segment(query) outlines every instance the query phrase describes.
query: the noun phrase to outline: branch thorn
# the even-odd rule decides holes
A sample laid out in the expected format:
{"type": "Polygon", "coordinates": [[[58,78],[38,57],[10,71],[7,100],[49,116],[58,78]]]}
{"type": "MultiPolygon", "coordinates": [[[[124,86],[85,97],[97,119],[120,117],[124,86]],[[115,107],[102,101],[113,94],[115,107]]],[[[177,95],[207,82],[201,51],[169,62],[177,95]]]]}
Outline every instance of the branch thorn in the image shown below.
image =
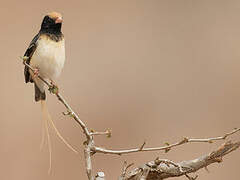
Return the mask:
{"type": "Polygon", "coordinates": [[[139,149],[139,151],[142,151],[146,143],[145,140],[144,142],[139,149]]]}

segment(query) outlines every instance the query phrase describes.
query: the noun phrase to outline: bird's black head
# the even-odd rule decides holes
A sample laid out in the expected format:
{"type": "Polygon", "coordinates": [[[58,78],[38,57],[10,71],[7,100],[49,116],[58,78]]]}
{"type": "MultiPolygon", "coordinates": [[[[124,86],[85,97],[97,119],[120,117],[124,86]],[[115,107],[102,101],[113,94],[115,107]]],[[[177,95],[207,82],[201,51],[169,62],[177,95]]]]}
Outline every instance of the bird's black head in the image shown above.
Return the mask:
{"type": "Polygon", "coordinates": [[[53,34],[57,35],[61,34],[61,29],[63,18],[62,20],[62,15],[56,12],[52,12],[48,14],[44,17],[44,18],[42,22],[42,23],[41,27],[40,32],[45,33],[53,34]]]}

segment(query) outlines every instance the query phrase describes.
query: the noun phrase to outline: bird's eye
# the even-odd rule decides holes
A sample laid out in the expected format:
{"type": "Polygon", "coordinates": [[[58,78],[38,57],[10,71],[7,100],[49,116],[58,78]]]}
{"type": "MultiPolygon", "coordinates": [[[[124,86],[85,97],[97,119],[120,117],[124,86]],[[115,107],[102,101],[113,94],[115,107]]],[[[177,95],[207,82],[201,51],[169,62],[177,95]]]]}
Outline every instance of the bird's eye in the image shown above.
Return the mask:
{"type": "Polygon", "coordinates": [[[60,26],[54,22],[56,21],[48,16],[45,16],[43,20],[41,28],[46,30],[50,30],[48,29],[52,30],[56,28],[56,26],[60,26]]]}
{"type": "Polygon", "coordinates": [[[49,16],[47,20],[47,21],[49,24],[54,23],[53,18],[52,20],[49,16]]]}
{"type": "Polygon", "coordinates": [[[44,20],[43,21],[44,24],[53,24],[54,22],[55,21],[48,16],[45,16],[44,20]]]}

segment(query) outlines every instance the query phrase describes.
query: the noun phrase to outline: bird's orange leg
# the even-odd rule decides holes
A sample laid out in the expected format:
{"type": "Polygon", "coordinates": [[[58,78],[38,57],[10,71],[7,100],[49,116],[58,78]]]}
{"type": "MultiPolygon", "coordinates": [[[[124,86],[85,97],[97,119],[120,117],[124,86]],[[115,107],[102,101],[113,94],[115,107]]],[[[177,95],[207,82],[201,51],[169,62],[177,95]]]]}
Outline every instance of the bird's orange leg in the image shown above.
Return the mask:
{"type": "Polygon", "coordinates": [[[34,79],[39,76],[39,69],[35,68],[33,71],[33,79],[34,79]]]}

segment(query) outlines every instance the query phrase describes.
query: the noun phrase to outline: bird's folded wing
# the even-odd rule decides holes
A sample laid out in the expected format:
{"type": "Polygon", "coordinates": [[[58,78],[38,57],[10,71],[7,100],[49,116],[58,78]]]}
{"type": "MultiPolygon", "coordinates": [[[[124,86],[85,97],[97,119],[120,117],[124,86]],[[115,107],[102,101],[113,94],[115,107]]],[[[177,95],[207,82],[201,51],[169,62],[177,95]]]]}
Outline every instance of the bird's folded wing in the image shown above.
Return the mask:
{"type": "MultiPolygon", "coordinates": [[[[39,32],[33,39],[30,44],[25,53],[24,56],[28,57],[27,61],[25,62],[28,64],[30,64],[30,61],[32,56],[35,51],[37,46],[37,42],[40,36],[39,32]]],[[[29,69],[26,65],[24,71],[25,81],[26,83],[31,82],[33,82],[30,75],[29,70],[29,69]]]]}

